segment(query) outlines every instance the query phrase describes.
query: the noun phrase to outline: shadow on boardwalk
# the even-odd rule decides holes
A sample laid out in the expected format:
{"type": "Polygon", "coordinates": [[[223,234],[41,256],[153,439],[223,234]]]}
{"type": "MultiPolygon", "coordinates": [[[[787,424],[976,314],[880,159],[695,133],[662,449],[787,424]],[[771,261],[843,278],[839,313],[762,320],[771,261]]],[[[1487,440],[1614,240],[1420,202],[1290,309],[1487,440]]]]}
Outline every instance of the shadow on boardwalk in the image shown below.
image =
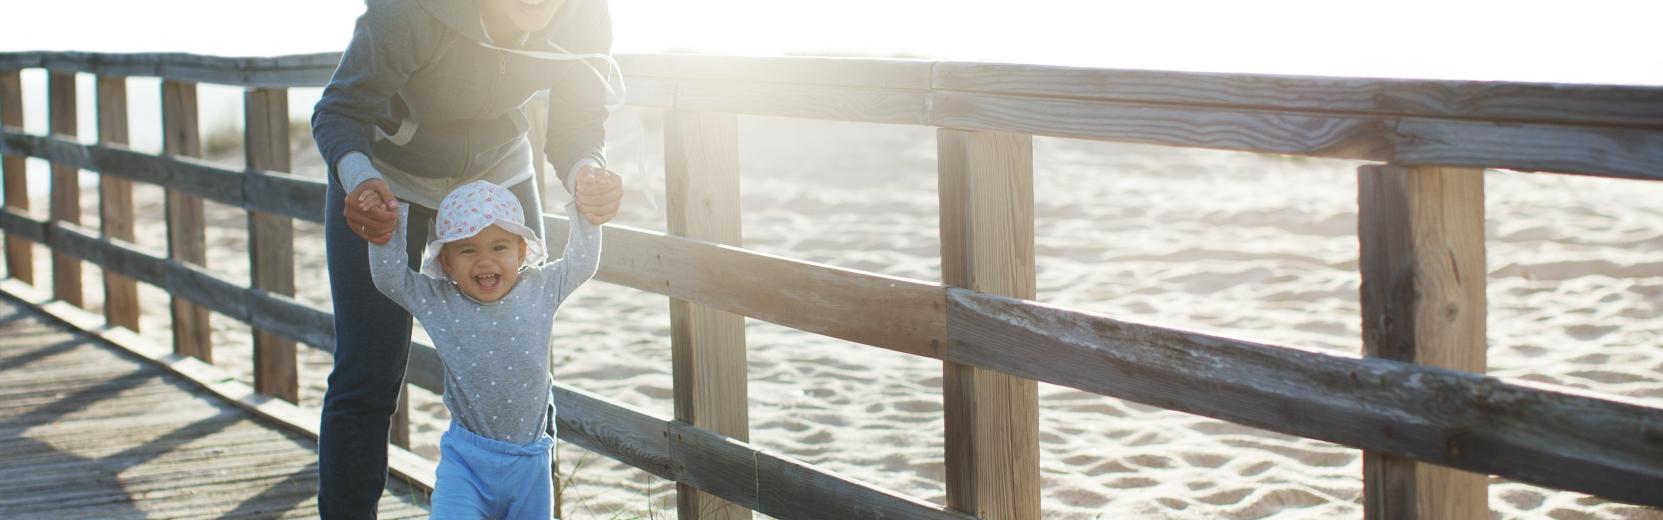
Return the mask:
{"type": "MultiPolygon", "coordinates": [[[[0,299],[0,482],[0,518],[316,518],[315,442],[305,436],[279,429],[218,400],[193,393],[190,385],[156,367],[118,353],[94,340],[49,323],[11,299],[0,299]]],[[[427,517],[425,509],[410,498],[411,492],[395,480],[381,502],[382,518],[427,517]]]]}

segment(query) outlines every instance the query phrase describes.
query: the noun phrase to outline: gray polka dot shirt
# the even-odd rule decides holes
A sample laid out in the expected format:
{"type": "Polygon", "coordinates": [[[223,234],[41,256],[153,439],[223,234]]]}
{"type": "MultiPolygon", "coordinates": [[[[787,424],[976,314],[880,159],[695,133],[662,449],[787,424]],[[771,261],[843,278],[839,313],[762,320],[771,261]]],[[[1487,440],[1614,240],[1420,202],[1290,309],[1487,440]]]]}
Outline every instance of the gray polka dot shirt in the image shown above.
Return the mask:
{"type": "Polygon", "coordinates": [[[431,278],[408,268],[406,255],[408,208],[404,208],[392,237],[385,245],[368,245],[373,281],[380,291],[420,320],[434,342],[445,367],[444,402],[455,420],[468,430],[489,438],[517,444],[533,442],[542,431],[549,402],[549,358],[552,322],[561,302],[597,272],[601,243],[599,227],[589,223],[569,202],[565,207],[570,231],[562,259],[523,268],[515,286],[497,302],[482,303],[461,293],[452,281],[431,278]]]}

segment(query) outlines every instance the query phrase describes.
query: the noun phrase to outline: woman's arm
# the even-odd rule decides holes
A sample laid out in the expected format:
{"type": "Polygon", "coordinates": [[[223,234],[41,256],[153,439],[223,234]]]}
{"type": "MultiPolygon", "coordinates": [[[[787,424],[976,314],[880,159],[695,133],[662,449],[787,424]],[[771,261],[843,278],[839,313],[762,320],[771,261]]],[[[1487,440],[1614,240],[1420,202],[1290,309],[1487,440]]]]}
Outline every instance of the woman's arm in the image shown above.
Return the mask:
{"type": "MultiPolygon", "coordinates": [[[[602,70],[600,76],[582,62],[572,61],[549,62],[557,72],[550,90],[545,152],[563,186],[571,193],[579,166],[588,163],[602,168],[605,164],[604,148],[608,87],[603,77],[608,69],[608,64],[592,60],[589,64],[602,70]]],[[[550,42],[573,54],[610,53],[612,41],[612,28],[606,0],[567,0],[574,5],[569,19],[556,19],[549,30],[550,42]]]]}
{"type": "Polygon", "coordinates": [[[358,18],[352,37],[330,82],[316,105],[312,121],[314,137],[326,164],[333,169],[350,152],[369,153],[375,118],[386,108],[388,100],[404,85],[410,75],[434,57],[443,36],[443,27],[413,2],[370,0],[364,14],[358,18]]]}

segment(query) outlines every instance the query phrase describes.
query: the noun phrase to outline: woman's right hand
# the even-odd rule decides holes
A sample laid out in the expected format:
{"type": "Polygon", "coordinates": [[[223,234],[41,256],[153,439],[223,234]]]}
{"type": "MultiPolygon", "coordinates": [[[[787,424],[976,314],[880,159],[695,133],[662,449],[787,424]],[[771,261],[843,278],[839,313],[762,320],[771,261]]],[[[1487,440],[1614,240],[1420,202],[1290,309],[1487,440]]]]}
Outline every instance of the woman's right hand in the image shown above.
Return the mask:
{"type": "Polygon", "coordinates": [[[346,195],[343,213],[352,231],[365,240],[380,245],[389,241],[397,219],[397,200],[382,179],[370,179],[361,183],[350,193],[346,195]]]}

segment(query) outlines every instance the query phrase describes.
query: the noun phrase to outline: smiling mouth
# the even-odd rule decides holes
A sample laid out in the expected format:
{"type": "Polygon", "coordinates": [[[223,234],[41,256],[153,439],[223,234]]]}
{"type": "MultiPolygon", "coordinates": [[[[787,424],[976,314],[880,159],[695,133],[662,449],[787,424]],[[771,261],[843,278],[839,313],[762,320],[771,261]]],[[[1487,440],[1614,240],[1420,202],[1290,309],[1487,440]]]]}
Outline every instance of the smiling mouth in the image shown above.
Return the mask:
{"type": "Polygon", "coordinates": [[[497,274],[485,274],[478,275],[473,278],[476,284],[483,290],[489,292],[493,292],[501,282],[501,276],[497,274]]]}

